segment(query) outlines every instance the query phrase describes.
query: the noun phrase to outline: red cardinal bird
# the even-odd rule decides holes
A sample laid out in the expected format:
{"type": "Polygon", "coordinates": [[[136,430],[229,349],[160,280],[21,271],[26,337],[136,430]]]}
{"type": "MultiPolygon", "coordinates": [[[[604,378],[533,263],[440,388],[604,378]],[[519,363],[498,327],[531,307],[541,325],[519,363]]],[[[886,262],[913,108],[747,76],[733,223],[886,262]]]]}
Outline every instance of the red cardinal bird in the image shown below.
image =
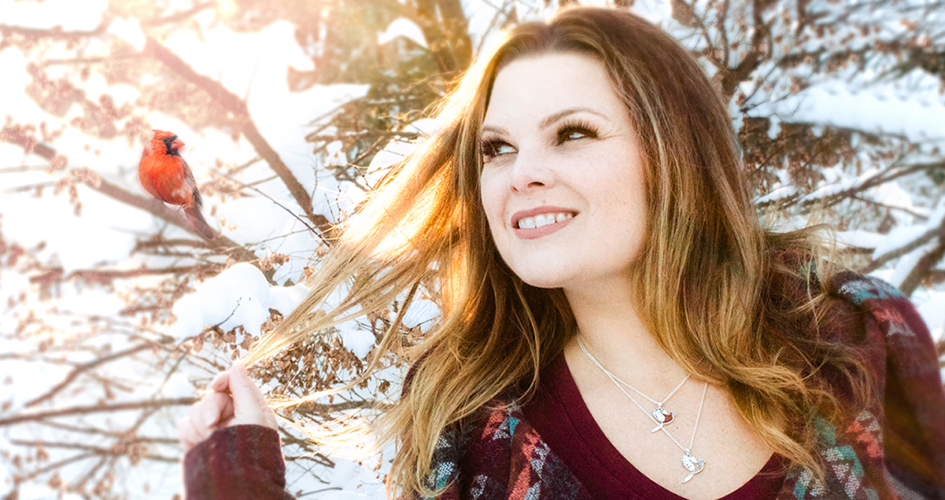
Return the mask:
{"type": "Polygon", "coordinates": [[[192,173],[187,163],[180,155],[179,149],[185,145],[176,135],[168,131],[154,130],[155,134],[144,150],[139,165],[139,180],[146,191],[159,200],[183,208],[187,219],[196,230],[207,239],[214,239],[215,233],[200,212],[202,201],[192,173]]]}

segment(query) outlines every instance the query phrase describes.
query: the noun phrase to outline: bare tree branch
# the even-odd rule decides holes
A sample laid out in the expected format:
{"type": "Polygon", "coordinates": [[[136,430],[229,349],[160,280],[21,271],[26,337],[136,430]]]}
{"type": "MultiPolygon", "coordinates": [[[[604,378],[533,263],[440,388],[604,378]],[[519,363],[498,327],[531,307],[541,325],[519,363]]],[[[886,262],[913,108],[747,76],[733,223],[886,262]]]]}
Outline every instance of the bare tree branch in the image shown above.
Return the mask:
{"type": "Polygon", "coordinates": [[[913,268],[900,285],[899,289],[909,297],[931,273],[934,267],[942,260],[945,255],[945,218],[942,222],[936,230],[936,235],[939,241],[937,245],[930,251],[921,257],[913,268]]]}
{"type": "MultiPolygon", "coordinates": [[[[130,443],[121,443],[110,448],[79,443],[71,442],[39,441],[32,441],[16,439],[11,439],[10,443],[18,446],[83,450],[97,455],[112,456],[125,456],[134,451],[128,449],[130,443]]],[[[181,459],[178,457],[168,457],[147,453],[143,453],[135,458],[147,459],[169,463],[177,463],[181,459]]],[[[135,438],[132,443],[139,442],[135,438]]]]}
{"type": "Polygon", "coordinates": [[[232,114],[241,131],[260,155],[280,178],[308,218],[322,232],[328,231],[331,225],[327,218],[313,212],[312,200],[308,193],[277,153],[263,137],[252,120],[245,103],[238,97],[231,93],[219,83],[196,72],[180,58],[153,38],[148,36],[143,53],[155,58],[186,80],[196,85],[232,114]]]}
{"type": "Polygon", "coordinates": [[[53,397],[77,378],[82,373],[88,370],[101,365],[145,350],[149,350],[153,348],[152,344],[148,343],[139,345],[128,349],[116,352],[110,355],[95,359],[77,366],[60,382],[41,395],[25,403],[24,408],[32,407],[53,397]]]}
{"type": "Polygon", "coordinates": [[[23,422],[38,421],[49,418],[99,413],[105,413],[183,405],[188,406],[197,402],[199,398],[191,397],[183,397],[179,398],[169,398],[108,404],[102,404],[77,406],[41,411],[22,413],[18,415],[4,418],[0,418],[0,427],[7,426],[23,422]]]}
{"type": "Polygon", "coordinates": [[[868,274],[880,268],[887,263],[898,259],[923,246],[939,235],[941,228],[936,228],[928,231],[912,241],[908,244],[887,253],[879,256],[875,259],[857,271],[863,274],[868,274]]]}

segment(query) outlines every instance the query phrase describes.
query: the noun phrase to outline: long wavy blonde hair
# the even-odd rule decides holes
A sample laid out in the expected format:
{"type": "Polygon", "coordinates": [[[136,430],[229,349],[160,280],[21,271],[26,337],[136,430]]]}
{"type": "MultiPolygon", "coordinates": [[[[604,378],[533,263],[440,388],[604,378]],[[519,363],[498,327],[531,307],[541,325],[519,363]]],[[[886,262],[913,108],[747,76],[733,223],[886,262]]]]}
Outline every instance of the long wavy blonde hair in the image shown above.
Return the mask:
{"type": "MultiPolygon", "coordinates": [[[[481,57],[435,111],[441,128],[412,155],[396,166],[347,225],[318,272],[308,297],[247,358],[250,363],[294,342],[366,312],[386,310],[397,298],[411,300],[419,283],[442,296],[442,318],[418,347],[409,385],[397,403],[377,422],[380,441],[400,443],[388,482],[399,494],[434,494],[426,483],[437,439],[446,430],[469,424],[485,407],[527,397],[537,383],[540,369],[560,352],[575,332],[575,321],[561,290],[528,287],[504,264],[492,240],[480,202],[480,129],[496,74],[513,60],[548,53],[578,53],[601,60],[637,131],[645,157],[648,224],[643,253],[634,269],[636,310],[665,351],[684,369],[727,390],[747,423],[779,454],[821,476],[823,468],[815,457],[815,415],[834,421],[844,415],[834,385],[839,377],[859,405],[869,390],[855,354],[817,328],[829,297],[821,279],[799,269],[819,256],[823,247],[810,231],[773,234],[761,229],[749,195],[738,148],[726,104],[691,53],[658,28],[627,11],[582,7],[563,10],[547,23],[524,23],[510,30],[493,51],[481,57]],[[318,309],[339,286],[349,290],[346,299],[326,313],[318,309]],[[788,296],[800,283],[800,301],[788,296]]],[[[391,332],[377,345],[374,361],[402,339],[391,332]]],[[[395,333],[406,304],[390,330],[395,333]]]]}

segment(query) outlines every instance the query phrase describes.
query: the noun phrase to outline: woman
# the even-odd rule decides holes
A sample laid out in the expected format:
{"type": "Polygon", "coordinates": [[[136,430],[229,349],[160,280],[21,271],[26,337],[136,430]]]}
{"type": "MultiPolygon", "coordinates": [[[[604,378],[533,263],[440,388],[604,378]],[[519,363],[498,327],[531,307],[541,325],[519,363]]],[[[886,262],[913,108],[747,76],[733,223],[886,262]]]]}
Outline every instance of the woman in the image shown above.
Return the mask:
{"type": "MultiPolygon", "coordinates": [[[[345,319],[345,314],[382,309],[421,283],[442,298],[442,320],[423,342],[400,399],[378,427],[382,444],[394,440],[401,444],[389,478],[394,494],[451,498],[945,498],[945,402],[934,349],[926,328],[907,300],[888,285],[848,273],[829,273],[812,232],[773,234],[760,229],[747,189],[727,108],[694,58],[664,32],[630,13],[597,8],[563,10],[551,22],[519,25],[469,72],[439,110],[440,131],[394,171],[350,225],[322,267],[313,291],[248,361],[345,319]],[[325,316],[311,313],[332,290],[349,285],[349,299],[325,316]]],[[[214,380],[215,393],[194,407],[180,429],[185,445],[189,495],[203,499],[227,484],[227,473],[207,474],[219,466],[259,472],[269,459],[220,451],[250,448],[279,459],[274,419],[240,366],[214,380]]],[[[239,482],[281,491],[281,471],[268,470],[239,482]]],[[[398,338],[389,334],[377,349],[385,350],[398,338]]]]}

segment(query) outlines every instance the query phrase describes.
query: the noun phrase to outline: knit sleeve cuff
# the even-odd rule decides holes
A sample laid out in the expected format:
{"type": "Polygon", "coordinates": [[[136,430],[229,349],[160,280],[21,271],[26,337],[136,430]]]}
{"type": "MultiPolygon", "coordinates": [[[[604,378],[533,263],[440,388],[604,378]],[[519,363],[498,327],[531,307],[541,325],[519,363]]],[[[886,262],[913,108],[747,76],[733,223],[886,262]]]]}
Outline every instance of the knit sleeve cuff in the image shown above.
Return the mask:
{"type": "Polygon", "coordinates": [[[285,491],[285,464],[281,451],[279,433],[275,430],[261,425],[237,425],[214,431],[210,437],[187,452],[184,458],[183,469],[186,496],[186,500],[292,499],[285,491]]]}

